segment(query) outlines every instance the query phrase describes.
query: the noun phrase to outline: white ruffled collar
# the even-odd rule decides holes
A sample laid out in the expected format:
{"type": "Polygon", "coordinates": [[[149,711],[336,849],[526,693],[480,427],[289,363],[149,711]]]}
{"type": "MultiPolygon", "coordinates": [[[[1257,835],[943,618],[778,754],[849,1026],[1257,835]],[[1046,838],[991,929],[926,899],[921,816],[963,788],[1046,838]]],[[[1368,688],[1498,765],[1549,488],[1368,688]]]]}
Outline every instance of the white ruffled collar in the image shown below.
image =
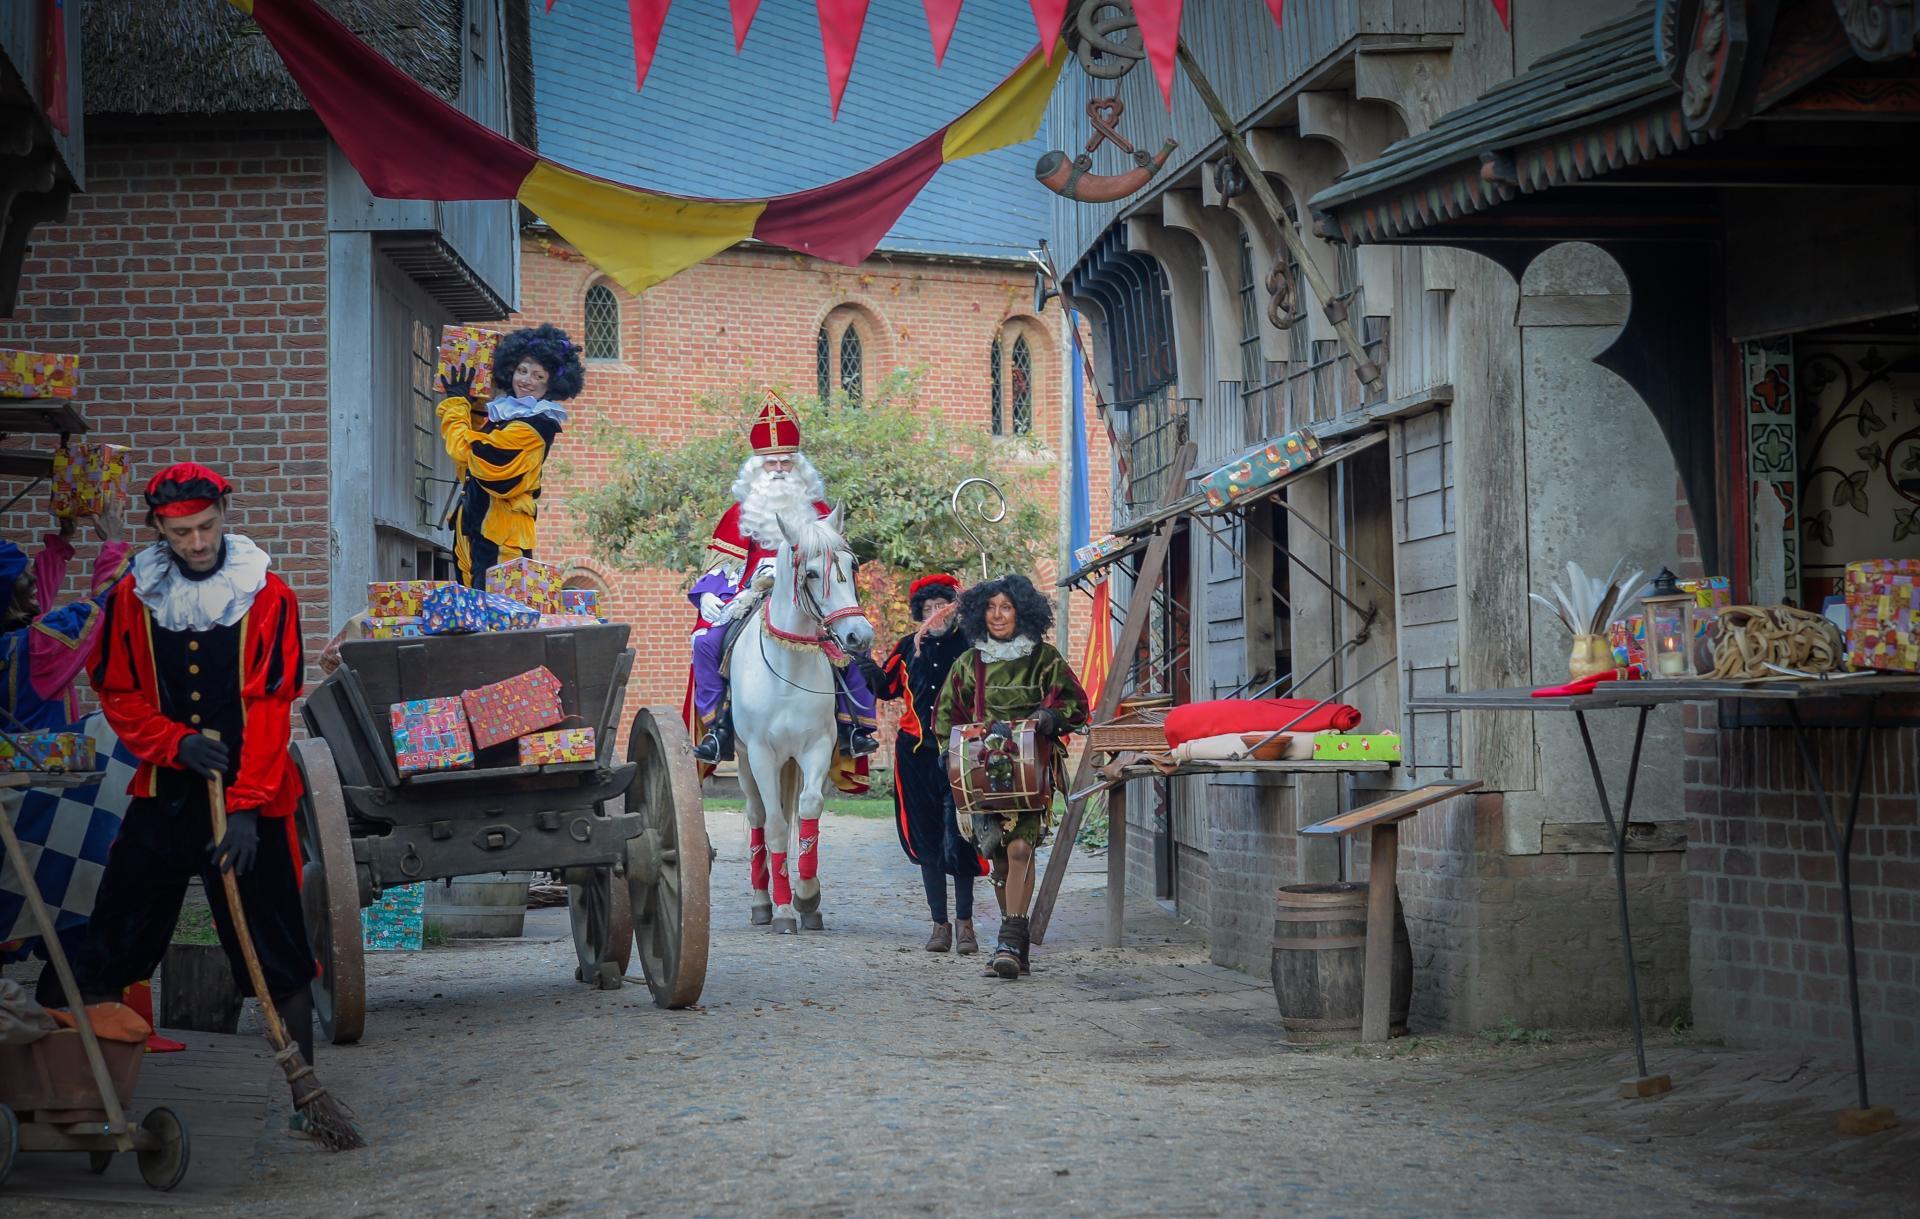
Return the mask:
{"type": "Polygon", "coordinates": [[[1030,636],[1023,634],[1005,642],[989,638],[976,643],[975,647],[985,661],[989,663],[1021,659],[1031,654],[1036,646],[1036,641],[1030,636]]]}
{"type": "Polygon", "coordinates": [[[563,426],[568,422],[568,410],[557,403],[548,400],[523,397],[502,396],[491,399],[486,408],[490,420],[497,425],[544,414],[563,426]]]}
{"type": "Polygon", "coordinates": [[[165,542],[157,542],[138,553],[131,562],[136,594],[150,611],[157,626],[168,631],[199,631],[239,623],[264,585],[271,563],[269,556],[243,535],[229,534],[224,537],[225,558],[221,568],[202,580],[189,580],[180,569],[165,542]]]}

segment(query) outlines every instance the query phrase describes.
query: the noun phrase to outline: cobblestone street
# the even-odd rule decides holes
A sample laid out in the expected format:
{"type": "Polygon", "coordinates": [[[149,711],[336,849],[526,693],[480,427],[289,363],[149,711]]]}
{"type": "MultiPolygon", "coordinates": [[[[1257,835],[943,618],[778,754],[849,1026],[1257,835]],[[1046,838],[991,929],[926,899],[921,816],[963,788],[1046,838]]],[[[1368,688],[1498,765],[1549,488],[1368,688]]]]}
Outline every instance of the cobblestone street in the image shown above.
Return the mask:
{"type": "MultiPolygon", "coordinates": [[[[176,1195],[150,1195],[125,1162],[97,1183],[75,1157],[30,1161],[35,1200],[8,1197],[9,1216],[98,1214],[98,1199],[239,1215],[1241,1215],[1911,1214],[1920,1144],[1912,1126],[1862,1141],[1835,1136],[1830,1113],[1847,1097],[1844,1073],[1664,1040],[1652,1049],[1678,1090],[1637,1107],[1610,1095],[1629,1058],[1617,1036],[1507,1048],[1471,1038],[1407,1038],[1381,1050],[1291,1051],[1281,1044],[1271,991],[1254,979],[1209,965],[1191,934],[1161,913],[1141,908],[1120,951],[1098,950],[1101,860],[1078,860],[1050,939],[1022,984],[980,978],[978,958],[926,955],[918,884],[887,821],[830,815],[823,828],[828,933],[778,939],[746,924],[744,838],[739,813],[710,813],[716,864],[713,955],[702,1007],[680,1013],[654,1009],[641,986],[600,994],[574,984],[564,910],[531,913],[526,939],[370,958],[368,1033],[360,1046],[322,1052],[321,1077],[357,1106],[373,1149],[333,1158],[284,1136],[284,1111],[255,1101],[259,1132],[229,1156],[201,1155],[176,1195]]],[[[1907,1118],[1920,1111],[1914,1081],[1883,1074],[1880,1085],[1907,1118]]],[[[190,1079],[198,1050],[155,1061],[154,1078],[190,1079]]],[[[265,1056],[244,1077],[280,1098],[265,1056]]]]}

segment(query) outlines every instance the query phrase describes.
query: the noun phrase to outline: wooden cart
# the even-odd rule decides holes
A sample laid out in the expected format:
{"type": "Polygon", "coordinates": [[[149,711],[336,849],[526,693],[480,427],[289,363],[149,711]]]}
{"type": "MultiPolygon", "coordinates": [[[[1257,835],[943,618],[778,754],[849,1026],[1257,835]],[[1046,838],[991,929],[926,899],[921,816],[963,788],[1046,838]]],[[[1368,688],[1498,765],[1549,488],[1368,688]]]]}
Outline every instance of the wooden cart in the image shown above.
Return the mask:
{"type": "Polygon", "coordinates": [[[683,1007],[696,1001],[703,987],[708,951],[708,873],[712,858],[690,740],[674,710],[643,708],[623,734],[619,724],[633,660],[625,624],[564,629],[348,642],[341,647],[341,666],[312,692],[302,711],[310,736],[292,745],[306,788],[300,811],[305,919],[320,973],[315,984],[316,1015],[333,1043],[355,1042],[364,1030],[365,996],[360,912],[389,887],[514,869],[558,871],[568,885],[579,980],[606,988],[621,985],[636,941],[647,984],[660,1007],[683,1007]],[[388,708],[398,702],[449,696],[543,666],[560,678],[567,722],[595,728],[599,756],[588,762],[522,766],[510,745],[482,752],[474,769],[400,776],[394,758],[388,708]]]}

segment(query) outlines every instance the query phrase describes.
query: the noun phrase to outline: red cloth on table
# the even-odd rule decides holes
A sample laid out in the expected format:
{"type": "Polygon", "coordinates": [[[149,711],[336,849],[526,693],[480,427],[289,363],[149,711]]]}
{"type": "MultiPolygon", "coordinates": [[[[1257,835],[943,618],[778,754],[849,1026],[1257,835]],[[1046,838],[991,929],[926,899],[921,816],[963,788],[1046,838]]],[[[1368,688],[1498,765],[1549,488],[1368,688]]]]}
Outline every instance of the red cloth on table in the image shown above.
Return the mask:
{"type": "Polygon", "coordinates": [[[1362,713],[1351,705],[1332,703],[1317,707],[1317,700],[1280,698],[1272,699],[1230,699],[1193,703],[1171,709],[1164,724],[1168,745],[1177,746],[1185,741],[1232,733],[1265,733],[1284,729],[1295,732],[1349,731],[1361,724],[1362,713]]]}

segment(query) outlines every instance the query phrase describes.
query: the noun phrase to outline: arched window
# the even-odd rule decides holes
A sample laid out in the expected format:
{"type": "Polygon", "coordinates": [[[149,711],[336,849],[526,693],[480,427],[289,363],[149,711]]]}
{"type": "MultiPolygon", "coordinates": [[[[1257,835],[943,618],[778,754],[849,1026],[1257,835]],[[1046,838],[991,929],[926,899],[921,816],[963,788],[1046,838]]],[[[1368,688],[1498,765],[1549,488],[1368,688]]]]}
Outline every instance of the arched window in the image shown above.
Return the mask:
{"type": "Polygon", "coordinates": [[[1012,352],[1010,385],[1012,428],[1015,435],[1026,435],[1031,432],[1033,422],[1032,381],[1032,365],[1030,349],[1024,336],[1015,339],[1012,352]]]}
{"type": "Polygon", "coordinates": [[[617,360],[620,356],[619,306],[612,290],[604,284],[596,283],[586,290],[584,305],[584,354],[586,359],[617,360]]]}
{"type": "Polygon", "coordinates": [[[1003,388],[1003,350],[1001,340],[996,336],[991,347],[991,434],[997,436],[1004,435],[1003,388]]]}
{"type": "Polygon", "coordinates": [[[850,324],[842,334],[839,346],[839,385],[852,405],[858,406],[862,400],[863,385],[862,364],[862,345],[856,328],[850,324]]]}
{"type": "Polygon", "coordinates": [[[831,350],[828,329],[824,323],[818,330],[816,349],[816,361],[817,395],[823,404],[829,400],[831,391],[831,350]]]}

